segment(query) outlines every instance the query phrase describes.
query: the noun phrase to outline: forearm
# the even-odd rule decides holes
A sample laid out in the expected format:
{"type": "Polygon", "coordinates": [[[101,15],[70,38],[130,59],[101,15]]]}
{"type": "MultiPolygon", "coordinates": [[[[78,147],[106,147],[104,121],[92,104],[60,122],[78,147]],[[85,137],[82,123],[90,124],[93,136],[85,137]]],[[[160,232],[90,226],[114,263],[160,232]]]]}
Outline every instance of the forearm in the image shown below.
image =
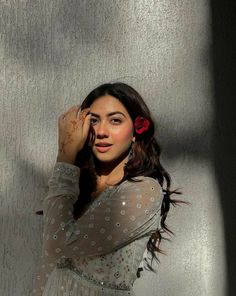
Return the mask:
{"type": "Polygon", "coordinates": [[[53,228],[63,222],[66,222],[73,219],[73,206],[79,194],[79,183],[80,169],[74,165],[57,162],[55,165],[53,173],[48,183],[49,187],[48,193],[43,203],[44,217],[44,235],[50,234],[56,231],[53,228]],[[50,221],[54,221],[53,225],[50,221]]]}
{"type": "Polygon", "coordinates": [[[58,153],[56,162],[61,162],[68,163],[73,165],[75,163],[76,155],[72,154],[71,155],[67,155],[59,151],[58,153]]]}

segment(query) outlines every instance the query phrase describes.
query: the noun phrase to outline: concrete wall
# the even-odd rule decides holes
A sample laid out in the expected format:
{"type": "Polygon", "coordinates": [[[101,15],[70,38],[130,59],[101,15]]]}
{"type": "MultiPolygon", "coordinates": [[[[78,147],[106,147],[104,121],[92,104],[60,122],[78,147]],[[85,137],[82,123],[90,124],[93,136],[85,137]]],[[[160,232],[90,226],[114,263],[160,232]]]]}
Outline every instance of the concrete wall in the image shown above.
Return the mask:
{"type": "Polygon", "coordinates": [[[0,224],[0,252],[1,256],[0,275],[0,295],[5,296],[31,295],[32,279],[38,264],[42,243],[42,218],[33,214],[40,207],[47,190],[47,181],[57,154],[57,117],[70,106],[80,102],[95,87],[102,83],[120,81],[130,84],[140,92],[150,107],[159,125],[158,137],[163,149],[162,162],[173,178],[173,188],[181,187],[183,192],[182,198],[188,201],[193,205],[177,207],[169,213],[168,225],[176,233],[171,242],[165,242],[162,246],[167,252],[167,256],[161,256],[158,274],[147,273],[135,282],[135,290],[138,296],[145,295],[172,296],[225,296],[226,276],[224,245],[223,218],[212,156],[212,136],[214,113],[212,95],[212,83],[209,47],[211,43],[210,18],[210,8],[207,0],[131,0],[127,1],[103,0],[90,1],[66,0],[17,1],[1,0],[0,5],[0,131],[1,135],[0,158],[1,174],[0,203],[1,207],[0,224]]]}

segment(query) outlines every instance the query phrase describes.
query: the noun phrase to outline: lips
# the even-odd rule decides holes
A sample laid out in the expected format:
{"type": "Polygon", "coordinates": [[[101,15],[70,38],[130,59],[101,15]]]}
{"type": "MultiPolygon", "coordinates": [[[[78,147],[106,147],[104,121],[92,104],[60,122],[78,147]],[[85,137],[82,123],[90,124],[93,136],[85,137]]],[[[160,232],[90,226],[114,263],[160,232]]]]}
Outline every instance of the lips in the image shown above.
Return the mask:
{"type": "Polygon", "coordinates": [[[111,147],[113,145],[108,143],[102,142],[95,144],[97,151],[103,153],[103,152],[107,152],[111,147]]]}
{"type": "Polygon", "coordinates": [[[100,142],[96,144],[95,145],[95,146],[102,147],[107,147],[112,145],[112,144],[104,142],[100,142]]]}

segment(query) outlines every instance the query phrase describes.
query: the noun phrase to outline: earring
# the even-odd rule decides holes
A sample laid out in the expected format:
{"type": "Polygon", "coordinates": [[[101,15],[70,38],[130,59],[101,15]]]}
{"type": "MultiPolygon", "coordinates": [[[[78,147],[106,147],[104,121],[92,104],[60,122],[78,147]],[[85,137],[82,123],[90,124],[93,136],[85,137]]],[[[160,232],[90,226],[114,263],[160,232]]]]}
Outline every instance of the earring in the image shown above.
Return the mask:
{"type": "Polygon", "coordinates": [[[128,157],[128,161],[133,158],[134,154],[133,147],[133,142],[134,144],[133,140],[129,151],[128,157]]]}

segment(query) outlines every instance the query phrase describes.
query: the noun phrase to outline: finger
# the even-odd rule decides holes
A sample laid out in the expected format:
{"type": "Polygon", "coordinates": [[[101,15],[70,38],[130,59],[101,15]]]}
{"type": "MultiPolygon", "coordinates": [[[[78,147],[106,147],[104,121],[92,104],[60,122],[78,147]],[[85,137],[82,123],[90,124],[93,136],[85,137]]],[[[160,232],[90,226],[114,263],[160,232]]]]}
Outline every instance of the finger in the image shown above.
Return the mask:
{"type": "Polygon", "coordinates": [[[66,115],[65,114],[61,114],[58,119],[58,122],[64,122],[66,118],[66,115]]]}
{"type": "Polygon", "coordinates": [[[78,115],[79,120],[80,120],[84,121],[90,110],[90,108],[86,108],[82,110],[81,109],[78,115]]]}
{"type": "Polygon", "coordinates": [[[90,124],[91,118],[91,114],[88,114],[85,119],[83,123],[83,134],[85,138],[87,138],[89,131],[91,123],[90,124]]]}
{"type": "Polygon", "coordinates": [[[81,111],[81,107],[80,105],[76,105],[74,110],[73,108],[71,111],[71,112],[73,115],[74,116],[75,114],[75,117],[81,119],[79,118],[84,119],[88,112],[89,112],[90,108],[85,108],[82,110],[81,111]]]}
{"type": "Polygon", "coordinates": [[[76,110],[75,115],[77,119],[78,116],[81,111],[81,105],[77,105],[77,108],[74,110],[76,110]]]}
{"type": "Polygon", "coordinates": [[[80,107],[80,105],[75,105],[73,106],[67,110],[67,111],[62,114],[62,116],[65,116],[63,117],[67,116],[66,117],[69,116],[70,114],[75,112],[75,109],[77,111],[80,107]]]}
{"type": "Polygon", "coordinates": [[[79,105],[75,105],[70,108],[64,113],[65,115],[73,111],[78,108],[79,108],[79,105]]]}
{"type": "Polygon", "coordinates": [[[79,105],[74,105],[76,106],[73,106],[67,111],[59,116],[59,120],[60,122],[64,122],[67,118],[67,120],[73,118],[74,116],[73,114],[75,111],[76,113],[79,107],[80,109],[79,105]]]}
{"type": "Polygon", "coordinates": [[[82,110],[82,114],[81,112],[78,119],[78,127],[81,128],[83,136],[85,136],[85,134],[87,134],[90,127],[91,115],[92,114],[88,114],[90,108],[85,108],[87,109],[82,110]]]}
{"type": "Polygon", "coordinates": [[[83,115],[84,113],[87,114],[90,110],[89,106],[88,108],[81,109],[79,108],[80,109],[78,113],[78,115],[82,113],[83,115]]]}

